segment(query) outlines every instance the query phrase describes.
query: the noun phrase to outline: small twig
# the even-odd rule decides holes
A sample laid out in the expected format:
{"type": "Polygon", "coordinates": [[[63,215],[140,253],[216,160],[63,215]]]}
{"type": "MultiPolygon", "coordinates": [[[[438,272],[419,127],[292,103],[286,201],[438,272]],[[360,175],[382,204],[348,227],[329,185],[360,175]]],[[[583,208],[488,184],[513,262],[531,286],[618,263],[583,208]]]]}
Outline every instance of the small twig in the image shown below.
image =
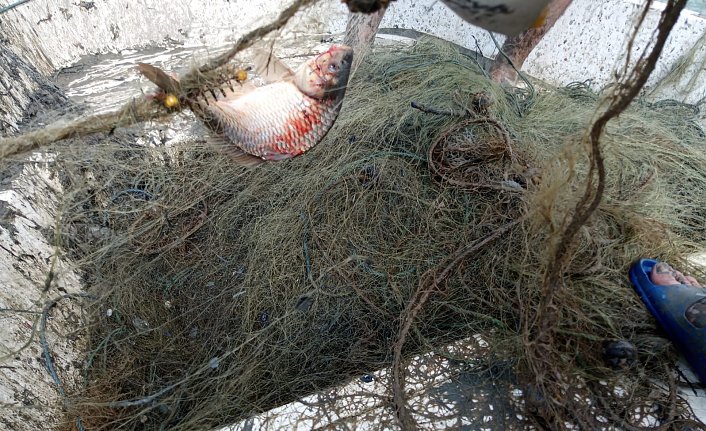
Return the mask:
{"type": "Polygon", "coordinates": [[[411,107],[419,110],[425,113],[433,114],[437,115],[454,116],[462,117],[466,115],[465,113],[459,113],[449,110],[444,110],[424,105],[415,101],[411,101],[411,107]]]}
{"type": "Polygon", "coordinates": [[[478,56],[484,57],[484,55],[481,48],[477,38],[475,36],[471,35],[474,41],[476,48],[475,54],[474,56],[474,60],[479,69],[484,76],[486,78],[490,78],[489,74],[481,64],[479,60],[478,56]]]}
{"type": "Polygon", "coordinates": [[[699,395],[696,389],[696,388],[692,382],[684,373],[680,367],[676,367],[676,370],[679,375],[687,384],[689,386],[693,393],[695,397],[698,397],[699,395]]]}

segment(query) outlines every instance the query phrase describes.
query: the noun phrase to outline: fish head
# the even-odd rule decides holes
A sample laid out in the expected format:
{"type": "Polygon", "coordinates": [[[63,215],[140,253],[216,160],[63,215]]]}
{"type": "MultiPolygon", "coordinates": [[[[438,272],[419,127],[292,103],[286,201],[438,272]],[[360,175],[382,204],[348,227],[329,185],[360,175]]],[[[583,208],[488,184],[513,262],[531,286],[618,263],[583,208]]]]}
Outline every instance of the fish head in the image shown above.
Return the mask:
{"type": "Polygon", "coordinates": [[[353,48],[345,45],[332,45],[329,50],[307,61],[297,72],[295,76],[295,83],[299,90],[311,97],[319,99],[330,98],[335,98],[344,93],[348,82],[353,56],[353,48]]]}

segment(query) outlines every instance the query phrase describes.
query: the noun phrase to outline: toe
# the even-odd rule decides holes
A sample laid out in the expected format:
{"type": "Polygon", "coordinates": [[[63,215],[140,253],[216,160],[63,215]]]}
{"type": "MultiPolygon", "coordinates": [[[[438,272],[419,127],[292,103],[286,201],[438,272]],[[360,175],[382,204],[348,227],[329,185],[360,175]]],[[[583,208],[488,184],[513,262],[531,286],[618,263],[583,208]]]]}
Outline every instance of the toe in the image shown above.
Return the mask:
{"type": "Polygon", "coordinates": [[[692,276],[687,276],[689,275],[685,276],[686,280],[688,281],[690,285],[698,287],[701,287],[700,283],[692,276]]]}
{"type": "Polygon", "coordinates": [[[685,275],[681,272],[676,270],[668,264],[664,262],[658,262],[653,268],[650,275],[650,278],[653,283],[657,285],[665,285],[663,286],[680,284],[684,285],[700,287],[706,287],[699,283],[698,280],[691,276],[685,275]]]}
{"type": "Polygon", "coordinates": [[[657,285],[670,285],[681,284],[676,278],[676,271],[668,264],[663,262],[659,262],[653,267],[650,278],[653,283],[657,285]]]}
{"type": "Polygon", "coordinates": [[[681,271],[675,271],[675,273],[674,277],[677,281],[679,284],[690,285],[690,283],[681,271]]]}

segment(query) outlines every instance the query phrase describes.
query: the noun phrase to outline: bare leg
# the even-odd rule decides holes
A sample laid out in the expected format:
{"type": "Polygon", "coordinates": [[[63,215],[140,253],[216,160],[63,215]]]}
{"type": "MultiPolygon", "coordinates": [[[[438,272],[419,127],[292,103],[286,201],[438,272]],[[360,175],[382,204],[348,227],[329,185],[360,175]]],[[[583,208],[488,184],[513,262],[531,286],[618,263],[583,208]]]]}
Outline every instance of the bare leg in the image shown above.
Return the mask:
{"type": "Polygon", "coordinates": [[[378,9],[374,12],[369,14],[357,13],[350,13],[348,19],[344,43],[352,47],[354,51],[352,70],[356,69],[364,57],[371,48],[380,24],[387,8],[383,6],[378,9]]]}
{"type": "MultiPolygon", "coordinates": [[[[365,55],[370,49],[387,7],[389,0],[346,0],[350,11],[364,13],[353,13],[349,15],[344,43],[354,48],[353,69],[357,67],[365,55]]],[[[545,21],[542,26],[526,30],[517,36],[509,38],[505,41],[502,49],[519,70],[529,54],[544,36],[553,26],[572,2],[572,0],[554,0],[548,5],[545,21]]],[[[515,71],[503,56],[498,55],[491,68],[491,77],[497,82],[515,83],[517,77],[515,71]]]]}
{"type": "MultiPolygon", "coordinates": [[[[502,47],[502,51],[507,55],[519,71],[530,53],[563,14],[573,0],[553,0],[548,6],[546,17],[544,24],[539,27],[529,29],[514,37],[507,38],[502,47]]],[[[514,69],[502,55],[498,54],[495,59],[490,71],[491,78],[498,83],[514,83],[517,79],[517,75],[514,69]]]]}

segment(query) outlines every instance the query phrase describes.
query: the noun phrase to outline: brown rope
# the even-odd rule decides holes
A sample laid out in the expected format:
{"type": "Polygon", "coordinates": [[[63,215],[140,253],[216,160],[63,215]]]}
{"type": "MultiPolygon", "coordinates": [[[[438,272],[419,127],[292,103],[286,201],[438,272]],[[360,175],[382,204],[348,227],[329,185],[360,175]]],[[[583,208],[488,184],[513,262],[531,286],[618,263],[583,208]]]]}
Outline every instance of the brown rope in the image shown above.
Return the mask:
{"type": "Polygon", "coordinates": [[[513,152],[510,135],[501,123],[491,118],[485,117],[476,117],[453,126],[432,143],[428,152],[428,162],[431,173],[445,182],[454,186],[472,190],[484,189],[507,190],[502,184],[503,172],[502,162],[509,161],[514,163],[516,158],[513,152]],[[482,134],[474,133],[475,128],[482,129],[482,134]]]}
{"type": "Polygon", "coordinates": [[[488,235],[460,248],[452,255],[447,258],[447,262],[439,272],[440,265],[427,271],[421,278],[416,291],[408,303],[404,312],[402,324],[397,341],[394,346],[392,371],[393,385],[393,401],[398,422],[403,430],[411,430],[416,429],[416,425],[407,408],[404,393],[404,363],[402,357],[402,351],[412,326],[417,316],[424,306],[432,292],[438,290],[439,284],[449,276],[451,272],[465,259],[470,255],[477,252],[509,231],[518,224],[524,221],[524,217],[501,226],[488,235]]]}

